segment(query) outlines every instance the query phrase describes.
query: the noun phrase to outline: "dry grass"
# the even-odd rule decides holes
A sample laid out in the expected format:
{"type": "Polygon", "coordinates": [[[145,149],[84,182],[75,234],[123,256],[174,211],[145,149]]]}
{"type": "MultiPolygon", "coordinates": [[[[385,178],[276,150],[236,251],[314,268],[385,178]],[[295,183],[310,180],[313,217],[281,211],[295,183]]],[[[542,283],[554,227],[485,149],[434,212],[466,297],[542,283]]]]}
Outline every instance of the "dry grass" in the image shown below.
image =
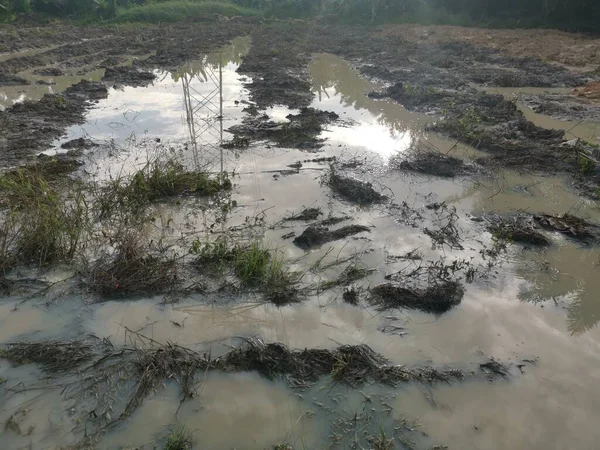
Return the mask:
{"type": "Polygon", "coordinates": [[[134,230],[125,230],[117,239],[115,252],[98,260],[86,269],[87,281],[91,290],[105,297],[118,297],[135,294],[155,294],[165,292],[173,288],[177,281],[177,267],[175,257],[167,255],[165,250],[155,250],[150,243],[146,243],[144,238],[134,230]]]}

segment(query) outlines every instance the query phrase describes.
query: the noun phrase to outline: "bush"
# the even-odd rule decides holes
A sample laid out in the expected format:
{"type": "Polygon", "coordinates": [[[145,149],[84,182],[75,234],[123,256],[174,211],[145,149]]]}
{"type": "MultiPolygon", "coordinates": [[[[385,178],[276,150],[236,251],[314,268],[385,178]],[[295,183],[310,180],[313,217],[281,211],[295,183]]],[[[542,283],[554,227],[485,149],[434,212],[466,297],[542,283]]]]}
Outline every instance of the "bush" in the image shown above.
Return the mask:
{"type": "Polygon", "coordinates": [[[231,3],[219,2],[202,2],[180,1],[173,1],[162,3],[152,3],[133,7],[129,9],[120,11],[115,20],[117,22],[148,22],[152,23],[186,21],[212,14],[219,14],[225,16],[248,16],[259,15],[258,11],[238,6],[231,3]]]}

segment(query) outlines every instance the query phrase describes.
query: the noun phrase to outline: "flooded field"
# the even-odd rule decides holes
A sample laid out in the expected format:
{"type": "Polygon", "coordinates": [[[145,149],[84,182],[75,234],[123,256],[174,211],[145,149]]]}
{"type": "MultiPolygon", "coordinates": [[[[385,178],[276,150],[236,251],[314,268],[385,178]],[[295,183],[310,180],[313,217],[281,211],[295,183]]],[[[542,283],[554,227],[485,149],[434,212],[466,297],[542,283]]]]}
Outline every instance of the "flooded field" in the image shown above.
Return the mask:
{"type": "Polygon", "coordinates": [[[134,42],[126,29],[105,36],[91,29],[92,40],[66,46],[58,29],[52,47],[41,47],[33,32],[28,50],[26,31],[16,51],[0,54],[0,125],[1,285],[0,316],[0,439],[3,448],[154,449],[193,441],[193,448],[549,449],[594,448],[600,435],[594,419],[600,414],[600,298],[600,232],[599,103],[579,97],[576,90],[600,79],[596,67],[574,67],[566,57],[571,35],[558,34],[561,61],[547,62],[524,45],[518,50],[479,42],[476,30],[467,44],[451,28],[420,34],[408,27],[377,29],[234,19],[200,28],[188,23],[186,39],[170,28],[146,31],[134,42]]]}

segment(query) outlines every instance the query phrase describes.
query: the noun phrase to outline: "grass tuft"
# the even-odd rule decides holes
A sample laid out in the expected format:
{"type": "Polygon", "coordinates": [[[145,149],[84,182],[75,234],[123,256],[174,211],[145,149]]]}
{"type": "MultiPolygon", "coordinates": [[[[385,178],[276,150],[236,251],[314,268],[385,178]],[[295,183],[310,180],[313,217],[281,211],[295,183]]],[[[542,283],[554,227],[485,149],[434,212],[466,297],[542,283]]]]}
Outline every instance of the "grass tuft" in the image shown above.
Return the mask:
{"type": "Polygon", "coordinates": [[[111,216],[115,209],[130,211],[138,211],[152,202],[165,198],[188,194],[190,195],[209,196],[215,195],[222,191],[231,190],[232,184],[225,174],[212,177],[205,173],[188,171],[179,162],[172,160],[161,161],[157,160],[150,163],[143,169],[138,171],[130,178],[120,177],[113,179],[100,200],[101,217],[111,216]]]}
{"type": "Polygon", "coordinates": [[[180,426],[174,430],[171,430],[168,436],[165,445],[164,450],[191,450],[193,445],[193,433],[184,426],[180,426]]]}
{"type": "Polygon", "coordinates": [[[72,260],[80,246],[84,234],[89,226],[88,207],[82,187],[75,183],[67,196],[61,196],[42,174],[24,170],[18,170],[0,177],[0,197],[7,208],[3,211],[2,224],[0,228],[0,242],[2,254],[0,258],[2,267],[10,262],[34,263],[41,267],[58,262],[72,260]]]}

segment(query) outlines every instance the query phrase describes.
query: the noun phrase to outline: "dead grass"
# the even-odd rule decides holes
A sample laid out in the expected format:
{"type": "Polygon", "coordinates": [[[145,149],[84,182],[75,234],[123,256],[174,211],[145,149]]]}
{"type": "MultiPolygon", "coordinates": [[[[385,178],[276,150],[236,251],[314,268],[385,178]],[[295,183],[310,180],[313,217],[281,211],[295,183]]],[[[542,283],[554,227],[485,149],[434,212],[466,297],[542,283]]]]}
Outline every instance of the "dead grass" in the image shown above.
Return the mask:
{"type": "Polygon", "coordinates": [[[104,256],[87,268],[87,282],[90,289],[105,297],[120,297],[135,294],[156,294],[172,290],[177,282],[177,267],[175,257],[167,255],[165,250],[152,248],[151,243],[146,243],[144,238],[134,230],[125,230],[122,234],[118,235],[114,244],[116,248],[114,254],[104,256]]]}
{"type": "Polygon", "coordinates": [[[451,178],[467,173],[469,171],[461,159],[443,153],[438,149],[425,142],[418,142],[409,149],[402,157],[398,156],[391,159],[390,166],[401,169],[431,175],[442,177],[451,178]]]}
{"type": "Polygon", "coordinates": [[[520,217],[515,217],[513,218],[501,219],[490,225],[488,229],[496,240],[505,241],[537,246],[547,246],[551,245],[551,241],[545,236],[535,229],[532,224],[520,217]]]}
{"type": "MultiPolygon", "coordinates": [[[[79,341],[69,342],[50,341],[46,342],[10,344],[0,352],[0,358],[6,358],[18,364],[33,362],[43,365],[67,399],[74,402],[73,414],[81,414],[77,422],[85,434],[87,443],[93,443],[99,435],[120,423],[140,407],[146,398],[170,380],[180,385],[182,402],[198,393],[198,376],[211,371],[230,373],[254,371],[269,379],[283,378],[293,386],[308,386],[324,378],[337,384],[355,387],[371,382],[393,386],[414,382],[427,384],[448,383],[482,375],[493,379],[509,376],[508,366],[489,365],[489,361],[482,363],[479,372],[426,366],[411,368],[390,364],[388,360],[365,345],[346,345],[331,349],[313,349],[295,350],[279,343],[265,343],[259,339],[245,339],[242,345],[217,358],[174,344],[162,344],[128,329],[128,345],[116,348],[108,341],[93,341],[97,344],[79,341]],[[89,414],[90,406],[96,414],[89,414]]],[[[190,444],[189,434],[175,430],[170,436],[173,444],[190,444]]],[[[48,380],[40,380],[39,385],[48,388],[48,380]]]]}
{"type": "Polygon", "coordinates": [[[381,284],[371,289],[371,303],[381,309],[399,308],[416,309],[436,314],[443,314],[460,303],[464,294],[464,289],[460,283],[453,281],[449,281],[444,283],[438,283],[423,289],[414,288],[388,283],[381,284]]]}
{"type": "Polygon", "coordinates": [[[7,344],[5,349],[0,350],[0,357],[7,359],[16,366],[34,363],[39,364],[45,372],[57,372],[68,371],[84,362],[89,360],[93,355],[93,350],[92,346],[79,341],[48,341],[37,343],[29,342],[13,343],[7,344]]]}

